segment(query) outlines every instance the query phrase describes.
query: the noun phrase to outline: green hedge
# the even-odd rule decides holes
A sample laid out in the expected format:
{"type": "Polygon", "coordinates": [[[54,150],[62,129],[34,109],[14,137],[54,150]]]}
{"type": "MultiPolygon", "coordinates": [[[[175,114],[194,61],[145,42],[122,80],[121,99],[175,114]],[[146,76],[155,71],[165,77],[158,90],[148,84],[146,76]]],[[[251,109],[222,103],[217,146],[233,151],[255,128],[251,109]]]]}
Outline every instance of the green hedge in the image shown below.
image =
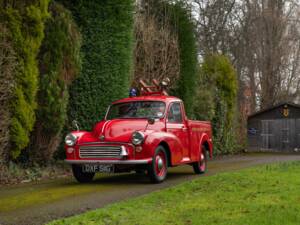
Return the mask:
{"type": "Polygon", "coordinates": [[[171,17],[171,21],[176,29],[178,33],[178,37],[180,60],[180,76],[174,93],[178,96],[184,101],[185,107],[186,112],[188,116],[192,116],[194,114],[193,110],[194,98],[196,90],[197,79],[198,75],[197,47],[196,43],[195,30],[195,26],[192,19],[190,12],[185,5],[180,2],[175,3],[177,4],[172,5],[171,17]]]}
{"type": "Polygon", "coordinates": [[[65,0],[63,4],[73,12],[75,20],[80,27],[83,38],[83,44],[81,49],[83,57],[81,74],[74,82],[70,88],[69,121],[76,119],[80,124],[81,129],[91,129],[95,122],[101,119],[105,114],[107,106],[113,101],[128,95],[129,83],[132,72],[133,34],[133,30],[134,0],[99,0],[95,1],[79,0],[75,1],[65,0]]]}
{"type": "Polygon", "coordinates": [[[73,20],[71,13],[60,4],[53,2],[49,5],[49,10],[51,17],[47,20],[45,28],[45,37],[42,43],[39,55],[40,81],[40,85],[38,95],[38,108],[36,112],[37,120],[35,127],[35,131],[32,136],[32,143],[30,151],[31,156],[30,159],[41,164],[52,158],[53,153],[57,148],[61,139],[61,131],[65,124],[67,113],[67,107],[69,98],[68,87],[75,78],[75,76],[79,73],[81,64],[80,52],[81,42],[81,36],[76,25],[73,20]]]}
{"type": "Polygon", "coordinates": [[[35,111],[37,104],[36,99],[36,95],[38,88],[38,67],[36,58],[44,35],[44,23],[48,15],[48,0],[36,0],[28,1],[17,0],[13,1],[9,1],[1,2],[1,8],[0,13],[1,21],[5,21],[6,25],[10,32],[14,50],[16,54],[18,65],[14,73],[16,83],[14,89],[13,98],[10,111],[12,116],[10,128],[10,139],[12,146],[12,148],[10,152],[11,158],[16,158],[29,143],[29,137],[34,125],[35,119],[35,111]]]}

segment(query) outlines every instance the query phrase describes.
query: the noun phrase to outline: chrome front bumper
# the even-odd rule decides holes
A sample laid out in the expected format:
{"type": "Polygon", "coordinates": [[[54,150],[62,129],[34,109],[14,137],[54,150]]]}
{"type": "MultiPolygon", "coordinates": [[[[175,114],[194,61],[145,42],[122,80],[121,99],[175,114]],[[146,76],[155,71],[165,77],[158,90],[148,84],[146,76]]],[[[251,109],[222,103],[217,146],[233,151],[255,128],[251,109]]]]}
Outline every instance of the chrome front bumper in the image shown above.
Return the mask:
{"type": "Polygon", "coordinates": [[[152,162],[152,158],[147,158],[149,159],[135,160],[67,160],[66,158],[65,162],[71,164],[114,164],[118,165],[123,164],[121,165],[128,164],[126,165],[141,164],[147,164],[152,162]]]}

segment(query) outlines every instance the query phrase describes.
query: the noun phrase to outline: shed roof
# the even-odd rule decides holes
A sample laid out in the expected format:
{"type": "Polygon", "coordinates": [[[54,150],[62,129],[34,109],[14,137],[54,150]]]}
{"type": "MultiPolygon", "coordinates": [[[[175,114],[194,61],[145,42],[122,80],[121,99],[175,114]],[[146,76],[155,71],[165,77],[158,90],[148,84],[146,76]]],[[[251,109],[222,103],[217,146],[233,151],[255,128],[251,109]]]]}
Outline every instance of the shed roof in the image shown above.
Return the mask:
{"type": "Polygon", "coordinates": [[[266,112],[270,111],[274,109],[285,105],[292,106],[292,107],[299,108],[300,110],[300,105],[290,102],[283,102],[281,103],[280,103],[269,108],[258,111],[248,116],[248,119],[256,116],[266,112]]]}

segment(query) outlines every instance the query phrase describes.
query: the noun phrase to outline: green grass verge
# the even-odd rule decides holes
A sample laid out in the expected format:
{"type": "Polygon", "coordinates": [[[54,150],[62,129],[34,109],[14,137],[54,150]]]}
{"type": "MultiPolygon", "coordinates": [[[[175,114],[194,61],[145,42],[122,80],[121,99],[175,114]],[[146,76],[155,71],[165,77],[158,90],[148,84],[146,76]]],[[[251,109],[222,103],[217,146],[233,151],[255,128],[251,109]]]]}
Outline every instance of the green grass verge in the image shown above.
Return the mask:
{"type": "Polygon", "coordinates": [[[148,195],[114,204],[97,210],[92,211],[70,218],[54,221],[49,224],[83,224],[87,225],[98,224],[176,224],[240,224],[245,225],[260,224],[276,224],[281,225],[296,224],[300,224],[300,162],[284,163],[260,166],[232,173],[224,173],[208,177],[202,177],[198,179],[175,187],[152,193],[148,195]]]}

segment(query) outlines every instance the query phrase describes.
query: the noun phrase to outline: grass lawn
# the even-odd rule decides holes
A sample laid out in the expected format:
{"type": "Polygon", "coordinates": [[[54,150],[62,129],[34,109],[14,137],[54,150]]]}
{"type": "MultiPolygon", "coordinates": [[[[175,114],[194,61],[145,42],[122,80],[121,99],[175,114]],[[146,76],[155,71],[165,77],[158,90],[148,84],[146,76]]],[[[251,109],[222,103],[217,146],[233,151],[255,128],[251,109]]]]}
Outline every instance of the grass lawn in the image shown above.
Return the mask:
{"type": "Polygon", "coordinates": [[[101,224],[126,224],[130,225],[145,224],[201,224],[205,225],[214,224],[249,225],[274,224],[282,225],[295,224],[300,224],[300,162],[292,162],[288,163],[284,163],[260,166],[235,172],[222,173],[214,176],[203,177],[171,188],[156,192],[151,193],[148,195],[114,204],[70,218],[54,221],[49,224],[80,224],[84,225],[101,224]]]}

